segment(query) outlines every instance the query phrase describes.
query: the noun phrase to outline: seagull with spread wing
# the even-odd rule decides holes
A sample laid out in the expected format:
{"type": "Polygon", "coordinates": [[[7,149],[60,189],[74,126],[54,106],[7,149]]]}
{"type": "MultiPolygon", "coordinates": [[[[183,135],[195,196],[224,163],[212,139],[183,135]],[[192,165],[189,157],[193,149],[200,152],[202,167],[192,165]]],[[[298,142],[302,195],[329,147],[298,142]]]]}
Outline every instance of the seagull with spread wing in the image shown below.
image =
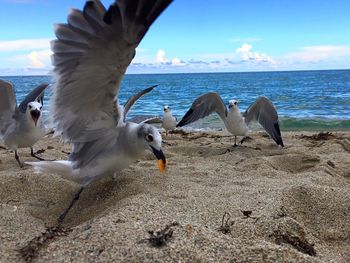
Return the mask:
{"type": "Polygon", "coordinates": [[[126,122],[126,118],[128,113],[133,106],[136,102],[139,99],[143,96],[150,92],[156,87],[159,85],[152,85],[154,86],[150,86],[150,87],[140,91],[131,96],[124,105],[124,107],[120,107],[120,110],[123,111],[123,122],[121,123],[125,123],[126,122]]]}
{"type": "Polygon", "coordinates": [[[229,100],[228,111],[225,104],[219,94],[212,92],[200,96],[194,101],[190,109],[186,113],[177,126],[178,128],[196,121],[209,115],[214,112],[218,114],[224,123],[227,130],[235,136],[235,146],[237,146],[236,139],[237,136],[247,136],[248,130],[248,125],[251,121],[255,121],[259,122],[265,130],[276,143],[282,147],[284,146],[280,131],[277,112],[274,106],[270,100],[264,96],[260,97],[253,103],[247,109],[242,115],[239,110],[238,105],[238,101],[234,100],[229,100]]]}
{"type": "Polygon", "coordinates": [[[136,48],[153,22],[172,1],[168,0],[117,0],[106,10],[100,0],[88,0],[82,11],[74,9],[69,12],[67,24],[58,24],[55,28],[56,39],[52,43],[54,72],[56,76],[56,82],[51,100],[51,115],[53,124],[57,132],[72,144],[72,150],[67,161],[39,162],[31,163],[37,170],[56,173],[67,179],[80,183],[81,187],[74,197],[68,208],[59,216],[59,221],[63,221],[68,212],[78,199],[85,186],[101,178],[115,173],[125,168],[149,151],[154,153],[161,171],[165,170],[166,160],[161,147],[161,135],[155,127],[145,123],[138,124],[130,122],[124,122],[124,113],[118,103],[118,91],[125,72],[135,55],[136,48]]]}
{"type": "Polygon", "coordinates": [[[3,80],[0,80],[0,140],[10,149],[14,150],[16,159],[20,167],[23,167],[23,163],[20,160],[17,150],[20,148],[25,148],[30,147],[32,156],[42,161],[43,159],[34,154],[33,147],[34,144],[45,135],[45,128],[42,119],[42,113],[44,91],[48,84],[42,84],[30,92],[18,106],[17,106],[15,93],[12,84],[3,80]]]}

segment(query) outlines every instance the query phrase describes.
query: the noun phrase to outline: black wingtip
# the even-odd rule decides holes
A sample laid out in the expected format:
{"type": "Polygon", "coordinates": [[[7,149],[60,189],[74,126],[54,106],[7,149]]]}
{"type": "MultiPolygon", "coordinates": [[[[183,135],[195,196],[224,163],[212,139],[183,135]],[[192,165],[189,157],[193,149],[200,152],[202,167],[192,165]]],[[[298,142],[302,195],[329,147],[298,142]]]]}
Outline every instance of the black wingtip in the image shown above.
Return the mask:
{"type": "Polygon", "coordinates": [[[88,0],[88,2],[87,0],[83,9],[85,10],[85,9],[93,6],[94,5],[94,1],[90,0],[88,0]]]}
{"type": "Polygon", "coordinates": [[[179,123],[175,126],[177,127],[181,127],[187,124],[188,124],[188,120],[192,113],[193,113],[193,109],[191,107],[186,113],[179,123]]]}
{"type": "Polygon", "coordinates": [[[112,20],[113,15],[117,10],[117,8],[114,3],[113,5],[110,5],[110,6],[105,14],[103,19],[105,23],[110,25],[111,24],[113,23],[113,18],[112,20]]]}
{"type": "Polygon", "coordinates": [[[145,90],[147,93],[151,91],[155,88],[159,86],[159,84],[155,84],[157,85],[154,85],[150,87],[145,89],[145,90]]]}
{"type": "Polygon", "coordinates": [[[278,146],[279,145],[283,147],[284,147],[284,144],[282,139],[280,130],[279,125],[280,124],[276,123],[274,125],[275,130],[276,130],[278,135],[276,139],[275,137],[274,139],[278,146]]]}

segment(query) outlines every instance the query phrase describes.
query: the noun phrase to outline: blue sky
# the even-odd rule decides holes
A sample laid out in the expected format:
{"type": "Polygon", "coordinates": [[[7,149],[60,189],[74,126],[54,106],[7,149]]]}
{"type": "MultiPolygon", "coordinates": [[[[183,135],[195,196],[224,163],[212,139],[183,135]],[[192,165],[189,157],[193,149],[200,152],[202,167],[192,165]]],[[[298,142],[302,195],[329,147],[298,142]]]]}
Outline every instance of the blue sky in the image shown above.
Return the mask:
{"type": "MultiPolygon", "coordinates": [[[[137,49],[137,54],[128,70],[129,73],[207,72],[252,71],[332,69],[350,68],[350,17],[348,13],[350,9],[350,1],[346,0],[329,1],[325,0],[253,0],[249,1],[227,0],[175,0],[153,25],[137,49]]],[[[65,22],[69,8],[82,8],[85,1],[81,0],[70,1],[64,0],[0,0],[0,75],[47,74],[51,70],[49,41],[54,38],[53,24],[65,22]]],[[[103,0],[107,7],[112,1],[103,0]]]]}

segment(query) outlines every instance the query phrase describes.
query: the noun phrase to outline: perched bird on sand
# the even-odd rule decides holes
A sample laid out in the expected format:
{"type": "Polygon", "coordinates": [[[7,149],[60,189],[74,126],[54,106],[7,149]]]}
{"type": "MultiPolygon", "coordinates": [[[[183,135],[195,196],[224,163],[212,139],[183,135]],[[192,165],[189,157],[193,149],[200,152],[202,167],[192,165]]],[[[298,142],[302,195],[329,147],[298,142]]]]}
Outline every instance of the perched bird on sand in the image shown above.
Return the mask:
{"type": "Polygon", "coordinates": [[[42,84],[30,92],[17,107],[16,98],[12,84],[3,80],[0,80],[0,140],[10,149],[14,150],[16,159],[20,167],[23,167],[23,163],[20,160],[17,150],[20,148],[25,148],[29,147],[31,150],[31,156],[43,161],[43,159],[35,155],[33,149],[33,145],[41,138],[45,135],[45,128],[42,119],[42,112],[44,91],[48,84],[42,84]]]}
{"type": "Polygon", "coordinates": [[[168,132],[170,130],[174,130],[176,128],[177,122],[176,118],[173,116],[170,107],[167,105],[165,105],[163,109],[164,111],[162,123],[162,128],[164,128],[166,132],[166,136],[168,132]]]}
{"type": "Polygon", "coordinates": [[[86,2],[82,11],[74,9],[69,12],[67,24],[59,24],[54,28],[57,39],[52,42],[51,48],[53,52],[52,60],[56,79],[51,100],[51,117],[56,130],[64,139],[72,144],[72,150],[67,161],[47,161],[30,163],[39,171],[56,173],[65,178],[80,183],[81,187],[74,197],[67,209],[62,213],[58,220],[62,222],[79,197],[84,188],[90,183],[106,176],[110,176],[128,166],[149,151],[155,155],[160,170],[165,171],[166,160],[161,147],[161,136],[157,129],[151,125],[144,123],[138,124],[130,122],[124,122],[124,111],[118,103],[118,91],[126,70],[135,55],[136,48],[153,22],[171,2],[171,0],[117,0],[106,10],[100,0],[91,0],[86,2]]]}
{"type": "MultiPolygon", "coordinates": [[[[239,110],[238,105],[238,101],[234,100],[230,100],[228,106],[228,111],[221,97],[216,93],[211,92],[200,96],[194,101],[191,107],[184,116],[177,126],[180,127],[196,121],[209,115],[214,112],[218,114],[224,123],[227,130],[235,136],[235,141],[234,146],[237,146],[236,137],[239,136],[247,136],[249,130],[247,125],[252,121],[256,121],[260,123],[265,130],[276,143],[282,147],[284,146],[279,127],[277,111],[271,101],[265,97],[260,97],[253,103],[249,107],[242,115],[239,110]]],[[[242,144],[245,137],[241,141],[242,144]]]]}

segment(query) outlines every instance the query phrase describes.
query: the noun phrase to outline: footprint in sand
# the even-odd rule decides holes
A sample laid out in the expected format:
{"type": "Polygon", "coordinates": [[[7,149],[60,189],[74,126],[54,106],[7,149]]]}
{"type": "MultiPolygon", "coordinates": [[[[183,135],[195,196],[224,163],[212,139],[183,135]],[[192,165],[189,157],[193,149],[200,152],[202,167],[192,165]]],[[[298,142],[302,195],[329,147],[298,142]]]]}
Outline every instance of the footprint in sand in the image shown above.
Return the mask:
{"type": "Polygon", "coordinates": [[[269,161],[273,168],[287,172],[294,173],[304,172],[313,168],[318,164],[320,163],[320,158],[316,155],[294,154],[285,154],[287,155],[282,155],[270,157],[269,161]]]}

